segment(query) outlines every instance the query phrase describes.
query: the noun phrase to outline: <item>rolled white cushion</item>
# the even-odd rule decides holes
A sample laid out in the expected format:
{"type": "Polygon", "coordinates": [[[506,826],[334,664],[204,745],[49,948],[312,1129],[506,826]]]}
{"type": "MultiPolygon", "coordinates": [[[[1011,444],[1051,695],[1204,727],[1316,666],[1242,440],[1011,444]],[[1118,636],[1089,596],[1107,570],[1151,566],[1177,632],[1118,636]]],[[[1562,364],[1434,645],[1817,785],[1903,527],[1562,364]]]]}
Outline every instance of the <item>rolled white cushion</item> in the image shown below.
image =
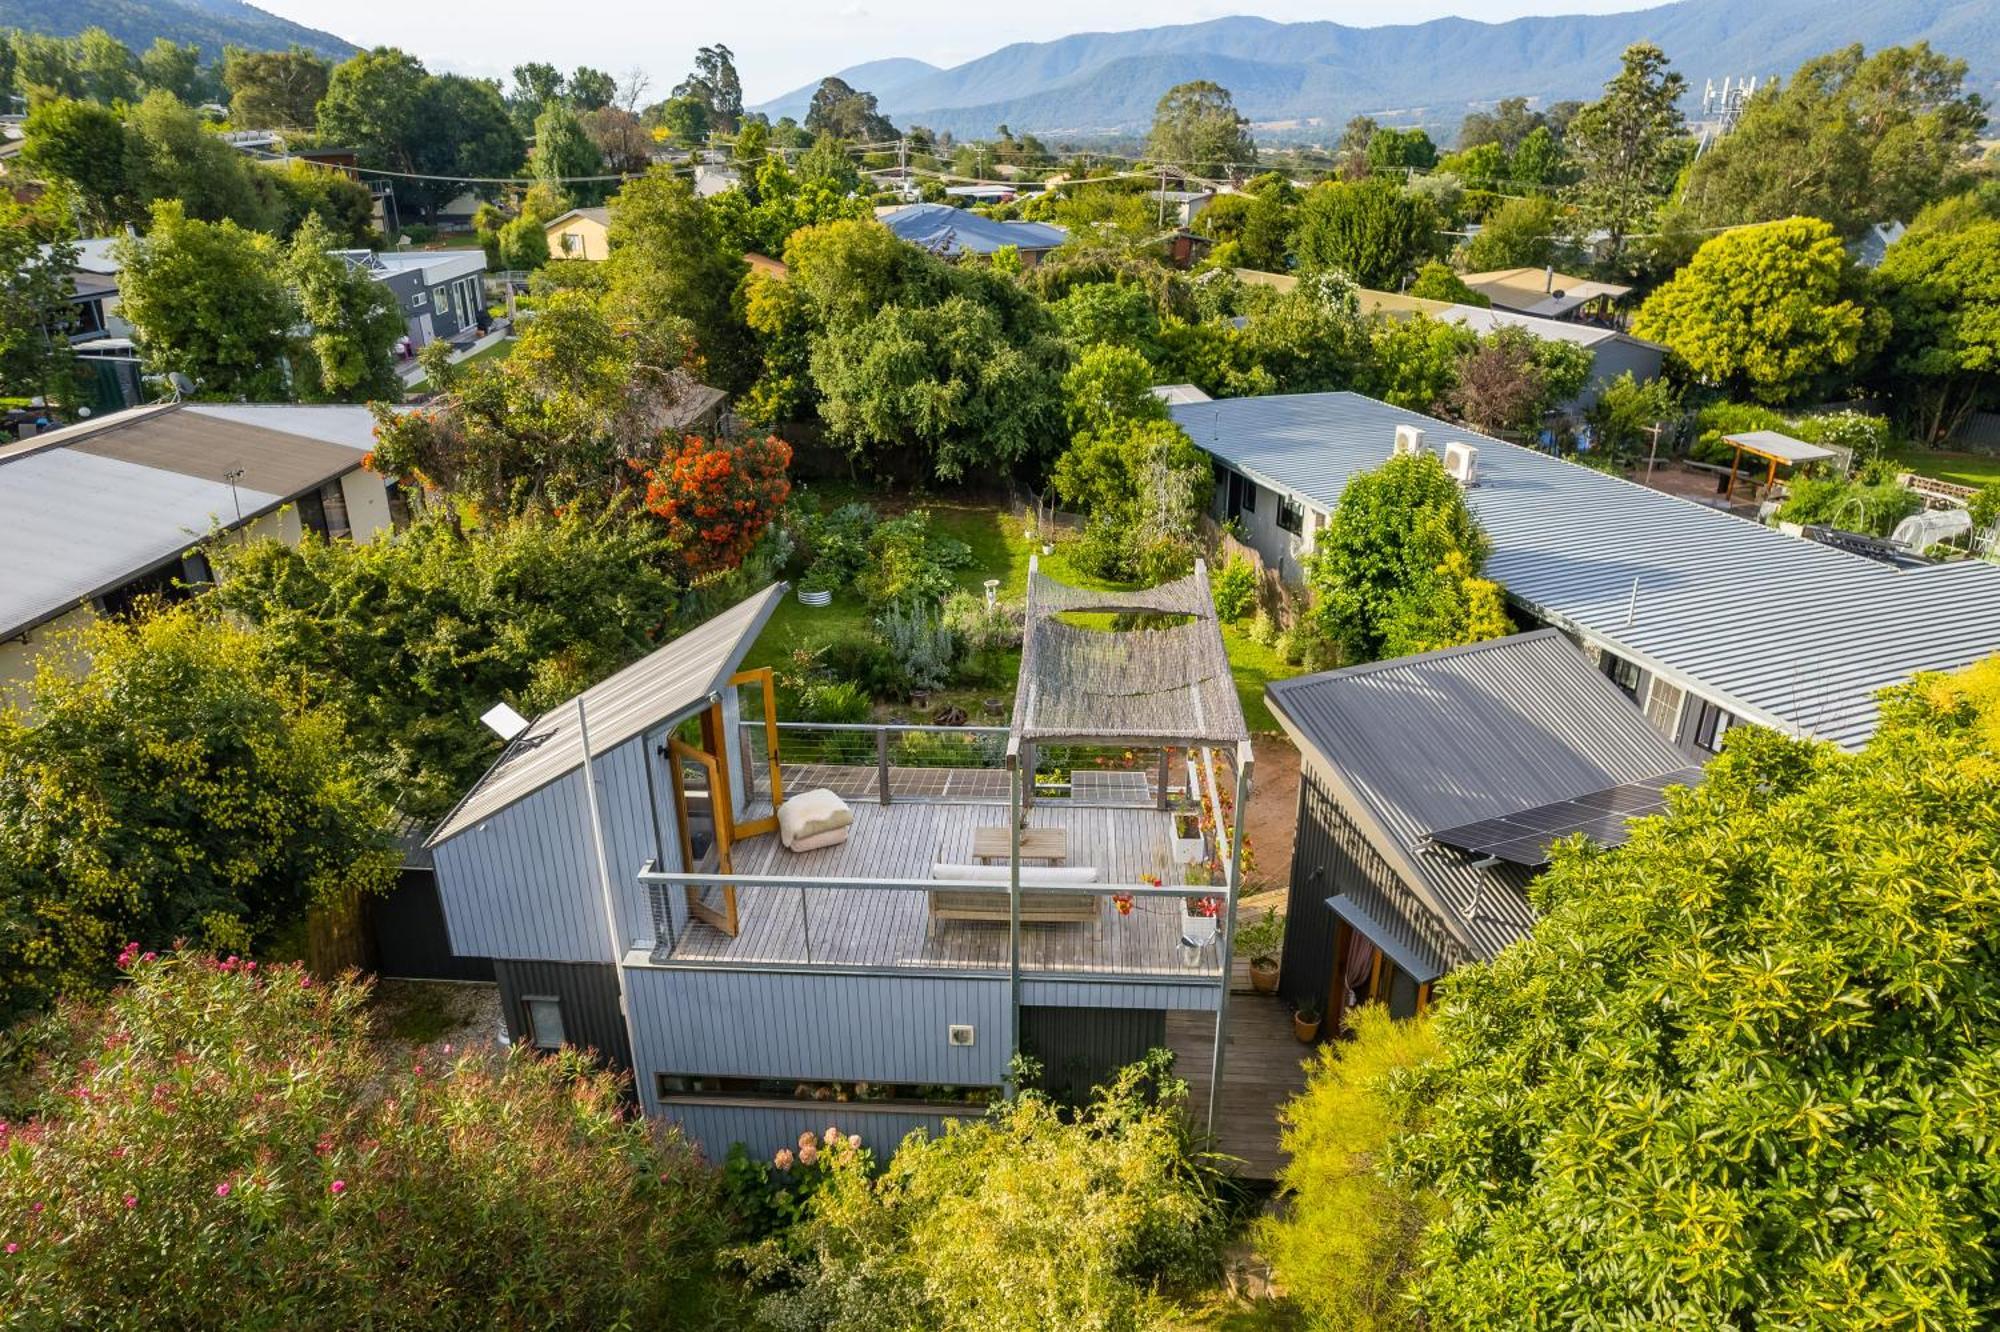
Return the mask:
{"type": "Polygon", "coordinates": [[[800,840],[850,825],[853,820],[852,811],[841,798],[829,789],[819,788],[786,799],[780,807],[777,815],[781,840],[786,847],[796,849],[800,840]]]}
{"type": "MultiPolygon", "coordinates": [[[[1098,881],[1099,871],[1095,866],[1066,866],[1062,867],[1039,867],[1023,870],[1021,881],[1026,886],[1091,883],[1098,881]]],[[[932,873],[934,879],[1008,882],[1010,877],[1010,865],[934,863],[932,873]]]]}
{"type": "Polygon", "coordinates": [[[850,828],[843,826],[812,835],[793,842],[785,843],[788,850],[794,853],[801,853],[835,846],[843,844],[849,839],[850,828]]]}

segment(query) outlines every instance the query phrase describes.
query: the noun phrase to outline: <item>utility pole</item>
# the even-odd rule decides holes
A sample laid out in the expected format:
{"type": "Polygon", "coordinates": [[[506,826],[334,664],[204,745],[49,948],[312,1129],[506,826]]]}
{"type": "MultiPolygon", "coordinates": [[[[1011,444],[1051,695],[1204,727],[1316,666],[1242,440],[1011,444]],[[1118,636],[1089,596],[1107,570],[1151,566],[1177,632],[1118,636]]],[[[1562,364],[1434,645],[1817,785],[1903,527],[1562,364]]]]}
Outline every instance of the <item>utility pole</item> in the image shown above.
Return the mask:
{"type": "Polygon", "coordinates": [[[1163,162],[1160,168],[1160,186],[1158,220],[1158,225],[1164,226],[1166,209],[1167,171],[1167,166],[1163,162]]]}
{"type": "Polygon", "coordinates": [[[909,191],[908,156],[908,144],[907,135],[898,139],[898,179],[899,191],[906,199],[909,191]]]}

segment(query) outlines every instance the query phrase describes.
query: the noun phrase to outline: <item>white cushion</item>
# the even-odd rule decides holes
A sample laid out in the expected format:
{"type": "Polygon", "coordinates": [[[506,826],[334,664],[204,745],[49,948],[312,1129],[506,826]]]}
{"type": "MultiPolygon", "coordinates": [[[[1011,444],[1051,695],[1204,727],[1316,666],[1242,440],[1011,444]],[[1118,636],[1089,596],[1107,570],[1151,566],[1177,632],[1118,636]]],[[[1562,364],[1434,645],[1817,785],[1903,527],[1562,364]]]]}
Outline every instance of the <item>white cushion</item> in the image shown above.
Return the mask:
{"type": "Polygon", "coordinates": [[[786,845],[788,850],[794,853],[802,853],[844,844],[849,840],[850,827],[839,827],[799,839],[786,845]]]}
{"type": "Polygon", "coordinates": [[[852,811],[843,800],[829,789],[819,788],[790,797],[779,808],[777,816],[781,841],[787,848],[796,849],[800,840],[850,825],[853,820],[852,811]]]}
{"type": "MultiPolygon", "coordinates": [[[[1098,881],[1099,871],[1095,866],[1064,866],[1023,869],[1021,880],[1024,886],[1040,886],[1091,883],[1098,881]]],[[[1010,878],[1010,865],[934,863],[932,873],[934,879],[1008,882],[1010,878]]]]}

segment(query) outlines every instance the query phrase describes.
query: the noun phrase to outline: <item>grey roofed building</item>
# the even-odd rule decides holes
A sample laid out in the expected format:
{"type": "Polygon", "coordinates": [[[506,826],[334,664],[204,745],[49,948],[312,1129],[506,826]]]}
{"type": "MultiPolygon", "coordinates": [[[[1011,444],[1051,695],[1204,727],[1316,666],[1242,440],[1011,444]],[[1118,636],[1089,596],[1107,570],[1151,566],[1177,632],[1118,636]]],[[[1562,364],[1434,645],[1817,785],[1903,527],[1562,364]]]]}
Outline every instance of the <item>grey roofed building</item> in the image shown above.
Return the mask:
{"type": "Polygon", "coordinates": [[[1876,692],[1922,671],[1957,670],[2000,650],[2000,568],[1979,559],[1903,570],[1776,531],[1702,505],[1351,392],[1220,400],[1169,407],[1172,416],[1204,450],[1248,483],[1321,516],[1331,511],[1350,477],[1389,458],[1397,426],[1417,426],[1436,452],[1455,439],[1477,446],[1478,481],[1465,497],[1494,544],[1487,570],[1519,608],[1637,671],[1629,687],[1670,735],[1682,738],[1691,719],[1745,720],[1857,748],[1875,728],[1876,692]]]}
{"type": "Polygon", "coordinates": [[[717,698],[785,592],[784,584],[774,584],[588,689],[576,699],[547,711],[509,744],[498,760],[431,834],[425,845],[436,847],[582,766],[584,753],[576,703],[581,700],[592,753],[621,744],[655,724],[717,698]]]}
{"type": "Polygon", "coordinates": [[[1282,972],[1287,998],[1325,1002],[1335,970],[1330,945],[1340,919],[1379,949],[1408,982],[1402,1006],[1413,1007],[1419,987],[1467,960],[1490,959],[1529,930],[1536,919],[1524,893],[1531,869],[1432,845],[1432,833],[1665,775],[1697,781],[1689,756],[1667,740],[1595,665],[1559,632],[1545,628],[1497,640],[1272,683],[1266,690],[1271,709],[1302,752],[1300,824],[1291,871],[1288,935],[1282,972]]]}
{"type": "Polygon", "coordinates": [[[1038,255],[1063,245],[1068,239],[1067,229],[1052,224],[1022,221],[1002,221],[940,203],[918,203],[886,210],[877,218],[900,238],[946,258],[968,253],[986,255],[1011,245],[1025,256],[1038,255]]]}
{"type": "Polygon", "coordinates": [[[256,406],[172,402],[108,415],[0,448],[0,568],[0,638],[13,638],[152,569],[178,562],[184,550],[213,529],[243,526],[360,468],[373,442],[373,420],[365,406],[256,406]]]}

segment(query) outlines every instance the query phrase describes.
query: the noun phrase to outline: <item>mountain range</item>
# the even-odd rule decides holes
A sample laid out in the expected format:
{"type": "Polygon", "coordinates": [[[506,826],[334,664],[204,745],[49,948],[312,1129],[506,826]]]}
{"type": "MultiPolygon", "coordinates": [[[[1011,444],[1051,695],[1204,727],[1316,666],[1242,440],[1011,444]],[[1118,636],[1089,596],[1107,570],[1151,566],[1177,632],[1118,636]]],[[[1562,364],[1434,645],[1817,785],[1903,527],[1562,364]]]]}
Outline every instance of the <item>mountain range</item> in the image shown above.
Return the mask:
{"type": "Polygon", "coordinates": [[[102,27],[134,51],[144,51],[158,37],[200,46],[204,60],[219,59],[226,44],[257,50],[283,50],[296,43],[332,60],[344,60],[359,49],[352,43],[329,33],[298,24],[238,0],[0,0],[0,29],[13,28],[55,36],[73,36],[92,26],[102,27]]]}
{"type": "MultiPolygon", "coordinates": [[[[1709,78],[1786,75],[1809,57],[1858,41],[1871,48],[1923,40],[1969,62],[1972,87],[1993,101],[2000,84],[2000,5],[1990,0],[1874,0],[1867,4],[1831,5],[1822,0],[1683,0],[1625,13],[1521,18],[1495,24],[1451,17],[1412,25],[1370,27],[1238,17],[1121,32],[1076,34],[1052,41],[1014,44],[948,69],[909,59],[880,60],[836,72],[853,87],[876,94],[881,109],[900,125],[920,124],[961,136],[988,135],[999,125],[1042,135],[1133,132],[1149,126],[1158,96],[1175,83],[1208,78],[1231,90],[1238,109],[1261,127],[1279,130],[1307,121],[1335,127],[1364,112],[1390,123],[1454,128],[1467,109],[1519,94],[1541,101],[1594,97],[1617,68],[1622,49],[1637,41],[1655,41],[1688,79],[1694,99],[1709,78]]],[[[816,83],[752,108],[802,119],[816,83]]]]}

